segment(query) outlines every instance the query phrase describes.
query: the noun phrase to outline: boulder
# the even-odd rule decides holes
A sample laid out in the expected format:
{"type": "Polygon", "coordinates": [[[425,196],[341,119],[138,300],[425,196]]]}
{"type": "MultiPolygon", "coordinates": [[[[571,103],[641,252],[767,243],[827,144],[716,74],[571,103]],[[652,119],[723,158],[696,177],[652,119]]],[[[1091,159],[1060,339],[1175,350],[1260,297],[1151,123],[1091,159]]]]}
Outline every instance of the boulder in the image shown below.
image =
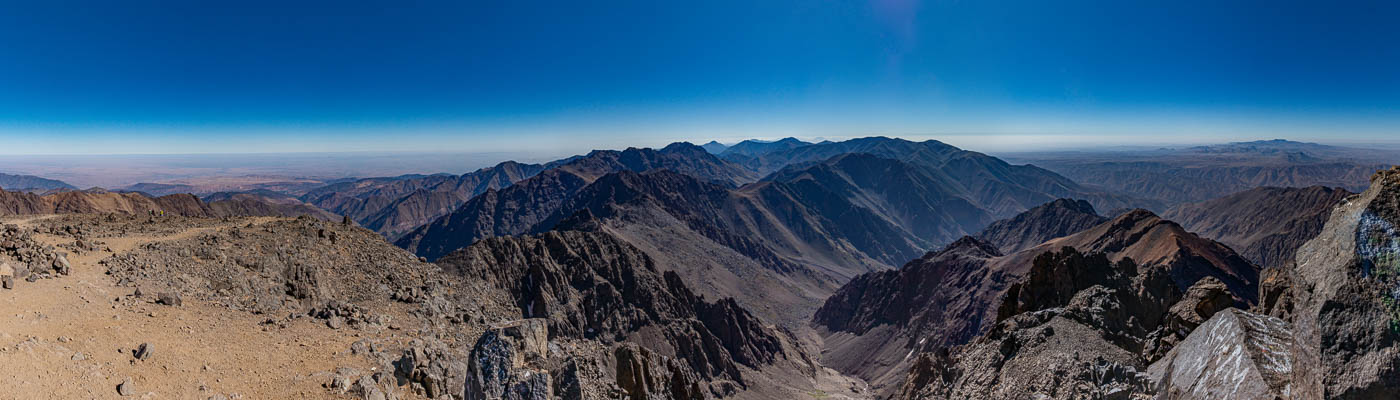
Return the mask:
{"type": "Polygon", "coordinates": [[[1293,334],[1287,322],[1277,318],[1231,309],[1217,313],[1146,371],[1158,385],[1159,396],[1169,399],[1257,399],[1296,398],[1291,378],[1294,362],[1291,350],[1294,340],[1293,334]]]}
{"type": "Polygon", "coordinates": [[[548,353],[548,322],[543,319],[525,319],[511,322],[489,329],[480,337],[470,353],[464,395],[465,400],[510,399],[524,400],[529,399],[548,400],[553,398],[549,372],[540,365],[548,353]]]}

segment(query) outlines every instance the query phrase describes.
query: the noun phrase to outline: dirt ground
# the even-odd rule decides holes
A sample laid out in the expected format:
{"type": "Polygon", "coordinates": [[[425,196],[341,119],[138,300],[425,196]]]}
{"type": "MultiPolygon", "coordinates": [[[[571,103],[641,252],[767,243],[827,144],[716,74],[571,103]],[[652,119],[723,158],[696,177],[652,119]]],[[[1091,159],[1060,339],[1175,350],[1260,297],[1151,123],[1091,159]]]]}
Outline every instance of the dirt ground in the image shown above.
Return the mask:
{"type": "MultiPolygon", "coordinates": [[[[0,367],[0,399],[86,399],[121,398],[116,387],[129,377],[133,385],[129,398],[154,399],[206,399],[220,394],[233,398],[256,399],[297,398],[344,398],[322,387],[337,367],[355,367],[368,372],[372,363],[363,356],[351,355],[348,348],[366,332],[351,330],[333,330],[311,318],[296,319],[285,328],[264,330],[260,323],[268,318],[187,299],[178,307],[154,304],[149,298],[132,298],[132,288],[117,287],[98,261],[112,254],[104,251],[70,256],[72,275],[16,284],[13,290],[0,290],[0,367]],[[142,343],[149,343],[152,356],[138,361],[131,352],[142,343]]],[[[120,253],[150,242],[179,239],[232,225],[187,230],[172,235],[102,239],[114,252],[120,253]]],[[[45,217],[11,218],[3,222],[27,227],[45,217]]],[[[47,244],[59,245],[59,237],[37,234],[37,239],[47,244]]]]}

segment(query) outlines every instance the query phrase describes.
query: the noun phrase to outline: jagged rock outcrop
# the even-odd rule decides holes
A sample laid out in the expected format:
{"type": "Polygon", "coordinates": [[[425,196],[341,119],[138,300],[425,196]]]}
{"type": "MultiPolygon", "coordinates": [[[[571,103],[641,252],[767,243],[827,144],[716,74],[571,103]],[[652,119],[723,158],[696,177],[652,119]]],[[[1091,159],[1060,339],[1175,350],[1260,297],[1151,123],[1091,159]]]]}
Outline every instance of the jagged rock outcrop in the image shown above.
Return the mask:
{"type": "Polygon", "coordinates": [[[1234,301],[1227,287],[1214,277],[1205,277],[1198,281],[1188,289],[1179,301],[1172,305],[1154,331],[1148,335],[1143,352],[1147,362],[1152,362],[1162,358],[1172,348],[1203,323],[1217,313],[1230,307],[1234,301]]]}
{"type": "Polygon", "coordinates": [[[1296,261],[1271,289],[1270,295],[1287,292],[1264,313],[1271,315],[1286,315],[1293,328],[1295,339],[1292,349],[1295,362],[1291,378],[1295,395],[1304,398],[1337,398],[1368,399],[1391,398],[1400,390],[1400,233],[1395,229],[1400,222],[1400,167],[1375,173],[1368,191],[1345,200],[1333,211],[1319,235],[1298,249],[1296,261]]]}
{"type": "MultiPolygon", "coordinates": [[[[1234,305],[1246,306],[1255,302],[1259,269],[1224,246],[1184,231],[1180,226],[1138,209],[1084,231],[1012,254],[1002,255],[989,244],[968,237],[893,271],[876,272],[855,278],[832,296],[813,318],[825,341],[823,361],[837,370],[861,376],[879,387],[891,388],[906,379],[905,373],[917,352],[963,344],[1016,315],[1062,307],[1070,300],[1095,287],[1105,288],[1105,294],[1084,299],[1120,304],[1104,309],[1122,314],[1102,314],[1094,328],[1118,344],[1114,347],[1138,358],[1147,334],[1157,329],[1165,312],[1180,298],[1181,290],[1208,276],[1225,283],[1234,305]],[[1066,259],[1043,255],[1066,247],[1074,249],[1066,259]],[[1117,265],[1127,259],[1135,268],[1117,265]]],[[[1127,365],[1139,369],[1146,364],[1140,363],[1127,365]]]]}
{"type": "Polygon", "coordinates": [[[1086,200],[1059,199],[1036,207],[1010,218],[993,222],[975,236],[994,245],[1004,253],[1011,253],[1033,247],[1050,240],[1080,232],[1107,221],[1108,218],[1098,215],[1086,200]]]}
{"type": "Polygon", "coordinates": [[[912,367],[896,397],[907,399],[1002,398],[1043,398],[1062,399],[1122,397],[1144,398],[1151,393],[1151,383],[1141,371],[1146,365],[1139,356],[1146,333],[1155,329],[1166,309],[1180,294],[1161,270],[1139,269],[1129,258],[1113,262],[1103,253],[1086,254],[1068,247],[1038,256],[1028,276],[1012,286],[1001,300],[996,324],[986,334],[952,351],[928,347],[912,367]]]}
{"type": "Polygon", "coordinates": [[[722,380],[744,383],[742,368],[762,368],[788,356],[778,334],[729,299],[711,303],[696,295],[673,273],[662,273],[645,253],[607,234],[595,232],[551,231],[537,236],[487,239],[445,256],[438,262],[446,271],[473,280],[488,282],[509,292],[525,318],[542,318],[547,324],[550,338],[569,338],[593,340],[606,345],[624,342],[638,343],[661,355],[683,361],[686,367],[707,381],[722,380]]]}
{"type": "Polygon", "coordinates": [[[1162,399],[1302,399],[1321,398],[1295,391],[1291,375],[1296,367],[1291,350],[1295,342],[1289,325],[1281,319],[1249,313],[1235,309],[1226,309],[1214,315],[1162,358],[1147,369],[1147,373],[1157,385],[1157,391],[1162,399]]]}
{"type": "Polygon", "coordinates": [[[1317,235],[1334,207],[1352,193],[1343,189],[1314,186],[1305,188],[1260,187],[1203,202],[1179,205],[1166,211],[1162,217],[1179,223],[1188,230],[1228,245],[1243,256],[1264,268],[1280,267],[1293,260],[1297,248],[1317,235]]]}

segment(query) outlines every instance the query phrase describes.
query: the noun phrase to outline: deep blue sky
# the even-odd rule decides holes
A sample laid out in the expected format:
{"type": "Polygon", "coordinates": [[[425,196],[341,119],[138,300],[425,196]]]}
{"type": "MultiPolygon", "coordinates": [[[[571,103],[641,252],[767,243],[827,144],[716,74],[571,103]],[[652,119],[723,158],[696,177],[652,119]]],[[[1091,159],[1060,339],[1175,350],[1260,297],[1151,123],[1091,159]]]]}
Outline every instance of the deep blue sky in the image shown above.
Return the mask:
{"type": "Polygon", "coordinates": [[[0,153],[124,153],[401,150],[406,151],[564,151],[751,137],[839,137],[878,134],[936,138],[979,149],[1002,150],[1025,144],[1165,143],[1282,137],[1326,141],[1372,141],[1400,136],[1400,6],[1397,2],[1045,1],[790,1],[425,2],[89,1],[6,2],[0,19],[0,153]]]}

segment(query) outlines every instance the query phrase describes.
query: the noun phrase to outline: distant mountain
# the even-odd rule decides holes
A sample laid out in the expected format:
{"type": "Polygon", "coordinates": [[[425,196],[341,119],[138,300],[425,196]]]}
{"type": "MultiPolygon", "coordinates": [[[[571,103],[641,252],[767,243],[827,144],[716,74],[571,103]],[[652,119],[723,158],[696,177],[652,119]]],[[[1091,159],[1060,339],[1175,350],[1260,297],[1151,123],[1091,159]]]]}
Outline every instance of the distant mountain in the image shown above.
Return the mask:
{"type": "Polygon", "coordinates": [[[716,141],[711,141],[707,143],[700,146],[711,154],[720,154],[730,147],[720,143],[716,141]]]}
{"type": "Polygon", "coordinates": [[[1000,220],[992,223],[975,237],[991,244],[1004,253],[1012,253],[1036,246],[1049,240],[1074,234],[1105,222],[1108,218],[1098,215],[1090,204],[1082,200],[1059,199],[1026,211],[1012,218],[1000,220]]]}
{"type": "Polygon", "coordinates": [[[931,173],[943,176],[960,193],[976,204],[992,212],[994,218],[1008,218],[1028,209],[1051,201],[1057,198],[1079,198],[1087,200],[1099,209],[1136,208],[1160,207],[1161,203],[1124,196],[1086,187],[1053,172],[1029,165],[1013,165],[995,157],[962,149],[933,140],[918,142],[880,137],[870,137],[837,142],[828,142],[768,153],[741,164],[760,173],[767,174],[789,167],[800,168],[805,164],[823,161],[843,154],[858,153],[869,154],[927,168],[931,173]]]}
{"type": "Polygon", "coordinates": [[[1162,211],[1171,206],[1192,202],[1200,202],[1263,186],[1288,187],[1329,186],[1358,192],[1366,187],[1372,174],[1400,161],[1400,152],[1362,149],[1278,140],[1272,140],[1152,151],[1035,153],[1015,155],[1012,161],[1031,163],[1105,190],[1141,198],[1155,199],[1166,206],[1152,209],[1162,211]]]}
{"type": "Polygon", "coordinates": [[[1039,255],[1068,246],[1084,254],[1104,253],[1110,261],[1133,260],[1136,274],[1160,273],[1165,283],[1175,286],[1178,293],[1207,275],[1222,281],[1236,305],[1252,304],[1257,297],[1259,268],[1233,252],[1229,247],[1189,233],[1177,224],[1162,219],[1144,210],[1136,210],[1084,231],[1005,256],[991,244],[969,237],[958,241],[937,252],[930,253],[895,270],[873,272],[855,278],[830,297],[813,318],[825,338],[824,363],[843,372],[863,377],[874,385],[888,387],[902,382],[914,351],[963,344],[986,331],[998,320],[1000,300],[1015,282],[1027,277],[1039,255]]]}
{"type": "Polygon", "coordinates": [[[721,155],[726,158],[739,157],[753,157],[776,151],[787,150],[813,144],[790,137],[775,141],[764,141],[751,139],[740,142],[727,148],[721,155]]]}
{"type": "Polygon", "coordinates": [[[1293,260],[1297,248],[1317,235],[1334,207],[1353,194],[1345,190],[1318,186],[1303,188],[1260,187],[1205,202],[1184,204],[1169,209],[1163,216],[1179,223],[1188,230],[1229,245],[1243,256],[1266,268],[1280,267],[1293,260]]]}
{"type": "Polygon", "coordinates": [[[5,190],[16,191],[41,192],[58,189],[71,190],[76,190],[77,188],[62,181],[43,178],[30,175],[16,175],[0,173],[0,187],[5,190]]]}
{"type": "Polygon", "coordinates": [[[539,164],[524,164],[508,160],[495,166],[456,176],[447,174],[406,176],[383,178],[370,178],[333,184],[312,190],[301,196],[302,200],[338,214],[348,216],[365,227],[380,233],[392,240],[410,230],[449,213],[472,197],[491,189],[500,189],[537,174],[547,167],[539,164]]]}

